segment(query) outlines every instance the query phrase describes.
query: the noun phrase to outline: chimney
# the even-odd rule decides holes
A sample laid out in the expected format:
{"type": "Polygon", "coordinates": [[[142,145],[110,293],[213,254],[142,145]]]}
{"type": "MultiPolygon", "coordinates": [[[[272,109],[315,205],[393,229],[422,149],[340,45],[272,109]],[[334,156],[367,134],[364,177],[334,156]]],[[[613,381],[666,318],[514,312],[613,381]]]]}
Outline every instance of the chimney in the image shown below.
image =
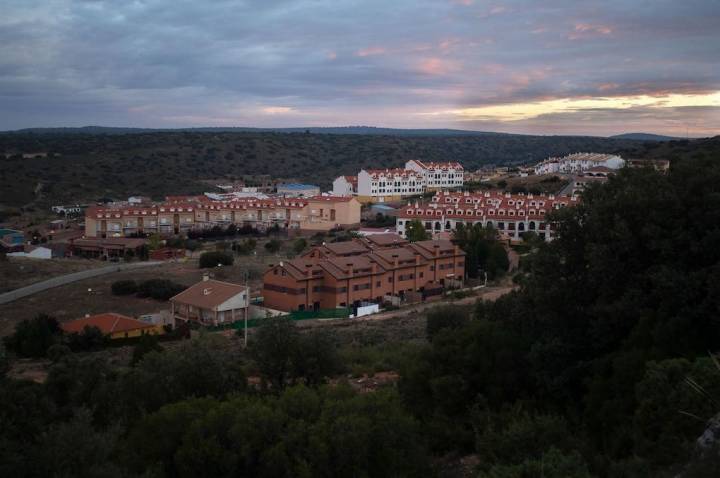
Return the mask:
{"type": "Polygon", "coordinates": [[[439,244],[435,244],[433,245],[434,251],[434,256],[438,256],[439,254],[439,244]]]}

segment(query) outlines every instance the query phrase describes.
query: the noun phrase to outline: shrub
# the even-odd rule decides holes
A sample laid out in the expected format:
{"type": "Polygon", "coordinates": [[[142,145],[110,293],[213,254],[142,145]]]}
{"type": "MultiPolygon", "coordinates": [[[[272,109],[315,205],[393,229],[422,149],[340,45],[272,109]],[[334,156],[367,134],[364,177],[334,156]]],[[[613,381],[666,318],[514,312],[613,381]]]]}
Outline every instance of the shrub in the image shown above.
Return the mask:
{"type": "Polygon", "coordinates": [[[138,289],[137,283],[133,280],[122,280],[114,282],[111,286],[111,290],[113,295],[117,295],[119,296],[135,294],[138,289]]]}
{"type": "Polygon", "coordinates": [[[86,325],[81,332],[77,333],[77,332],[70,334],[67,341],[69,348],[74,351],[82,351],[97,350],[103,347],[109,339],[98,327],[86,325]]]}
{"type": "Polygon", "coordinates": [[[226,265],[232,265],[234,261],[233,255],[223,251],[212,251],[201,254],[199,261],[199,266],[202,268],[210,268],[215,267],[219,264],[226,265]]]}
{"type": "Polygon", "coordinates": [[[4,339],[6,347],[23,357],[43,357],[49,347],[59,341],[62,332],[56,319],[45,314],[40,314],[30,320],[24,320],[15,326],[15,332],[10,336],[4,339]]]}
{"type": "Polygon", "coordinates": [[[279,251],[282,245],[282,241],[281,241],[277,239],[272,239],[266,243],[264,247],[267,251],[271,253],[275,253],[279,251]]]}
{"type": "Polygon", "coordinates": [[[427,313],[426,333],[428,340],[432,340],[439,332],[445,329],[455,329],[460,328],[469,322],[470,316],[470,309],[466,307],[450,305],[433,308],[427,313]]]}
{"type": "Polygon", "coordinates": [[[187,287],[169,280],[161,279],[151,279],[141,282],[138,286],[137,296],[142,298],[149,297],[158,300],[165,301],[183,291],[187,287]]]}

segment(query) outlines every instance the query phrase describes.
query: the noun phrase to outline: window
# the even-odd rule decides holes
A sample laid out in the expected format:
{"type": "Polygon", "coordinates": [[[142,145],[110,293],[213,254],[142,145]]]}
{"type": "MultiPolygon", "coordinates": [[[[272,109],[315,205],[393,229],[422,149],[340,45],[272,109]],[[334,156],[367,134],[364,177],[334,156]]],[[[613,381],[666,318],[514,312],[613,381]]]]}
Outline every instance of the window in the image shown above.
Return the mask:
{"type": "Polygon", "coordinates": [[[393,277],[388,277],[388,283],[392,283],[393,281],[393,277]]]}
{"type": "Polygon", "coordinates": [[[381,281],[377,281],[376,283],[376,287],[381,287],[381,281]]]}
{"type": "Polygon", "coordinates": [[[423,278],[424,277],[424,273],[423,272],[419,272],[419,278],[423,278]]]}

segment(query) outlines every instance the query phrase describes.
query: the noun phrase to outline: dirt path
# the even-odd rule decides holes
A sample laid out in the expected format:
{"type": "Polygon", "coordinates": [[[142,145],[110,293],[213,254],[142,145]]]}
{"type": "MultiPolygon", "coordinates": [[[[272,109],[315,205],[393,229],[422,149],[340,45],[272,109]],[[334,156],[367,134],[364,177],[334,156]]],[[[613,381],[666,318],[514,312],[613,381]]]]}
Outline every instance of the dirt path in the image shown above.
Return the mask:
{"type": "Polygon", "coordinates": [[[85,270],[58,276],[7,292],[0,295],[0,304],[4,304],[53,288],[79,281],[90,278],[121,271],[155,266],[163,264],[161,261],[150,261],[146,262],[141,262],[125,264],[121,264],[98,268],[85,270]]]}

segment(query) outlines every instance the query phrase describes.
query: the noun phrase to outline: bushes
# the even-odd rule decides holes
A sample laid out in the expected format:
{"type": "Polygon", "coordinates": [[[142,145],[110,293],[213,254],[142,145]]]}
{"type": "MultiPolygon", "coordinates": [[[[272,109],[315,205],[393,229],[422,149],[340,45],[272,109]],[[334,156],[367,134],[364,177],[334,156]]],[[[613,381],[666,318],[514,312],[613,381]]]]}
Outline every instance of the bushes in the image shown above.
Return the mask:
{"type": "Polygon", "coordinates": [[[182,285],[166,279],[151,279],[142,282],[138,285],[137,294],[138,297],[143,298],[149,297],[157,300],[166,301],[175,295],[183,291],[186,287],[182,285]]]}
{"type": "Polygon", "coordinates": [[[75,352],[80,351],[84,351],[99,350],[108,343],[109,339],[98,327],[86,325],[81,332],[77,333],[77,332],[70,334],[67,338],[67,343],[70,349],[75,352]]]}
{"type": "Polygon", "coordinates": [[[279,251],[282,245],[282,241],[281,241],[277,239],[272,239],[266,243],[264,247],[267,251],[271,253],[275,253],[279,251]]]}
{"type": "Polygon", "coordinates": [[[467,324],[470,319],[470,308],[460,306],[448,305],[436,307],[430,310],[427,315],[426,332],[428,340],[432,341],[435,335],[445,329],[458,329],[467,324]]]}
{"type": "Polygon", "coordinates": [[[62,334],[58,321],[54,318],[45,314],[40,314],[30,320],[24,320],[17,325],[14,333],[10,336],[4,339],[6,347],[22,357],[41,357],[45,356],[47,349],[52,345],[59,342],[62,334]]]}
{"type": "Polygon", "coordinates": [[[226,265],[232,265],[234,261],[234,257],[230,254],[226,252],[222,251],[212,251],[201,254],[199,261],[199,266],[202,268],[210,268],[215,267],[219,264],[226,265]]]}
{"type": "Polygon", "coordinates": [[[131,295],[136,293],[138,289],[137,283],[133,280],[121,280],[114,282],[111,286],[111,290],[113,295],[123,296],[126,295],[131,295]]]}
{"type": "Polygon", "coordinates": [[[248,255],[255,250],[258,242],[254,239],[250,238],[240,243],[234,242],[233,241],[231,249],[237,254],[240,255],[248,255]]]}

